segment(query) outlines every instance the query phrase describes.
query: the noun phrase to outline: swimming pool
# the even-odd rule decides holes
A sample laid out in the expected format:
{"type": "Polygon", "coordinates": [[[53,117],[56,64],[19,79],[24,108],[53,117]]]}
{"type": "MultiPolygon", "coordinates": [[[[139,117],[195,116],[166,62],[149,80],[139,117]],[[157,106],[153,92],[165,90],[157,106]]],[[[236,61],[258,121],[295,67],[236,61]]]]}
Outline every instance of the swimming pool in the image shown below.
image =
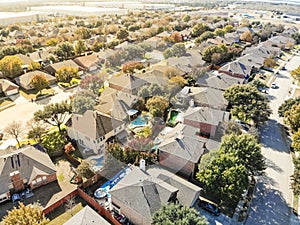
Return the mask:
{"type": "Polygon", "coordinates": [[[94,166],[98,167],[102,167],[103,165],[104,156],[102,155],[98,156],[90,157],[88,159],[94,163],[95,163],[94,166]]]}
{"type": "Polygon", "coordinates": [[[148,122],[149,118],[150,117],[146,115],[144,116],[141,115],[139,116],[135,119],[132,121],[131,122],[128,127],[130,129],[134,129],[132,128],[146,126],[148,122]]]}

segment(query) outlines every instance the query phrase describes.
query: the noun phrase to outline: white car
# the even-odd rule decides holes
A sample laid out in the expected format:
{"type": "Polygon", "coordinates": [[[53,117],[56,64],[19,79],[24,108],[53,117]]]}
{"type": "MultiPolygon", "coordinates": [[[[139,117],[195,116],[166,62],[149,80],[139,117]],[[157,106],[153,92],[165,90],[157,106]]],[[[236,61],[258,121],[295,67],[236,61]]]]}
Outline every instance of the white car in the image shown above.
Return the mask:
{"type": "Polygon", "coordinates": [[[277,83],[272,83],[271,86],[271,88],[275,89],[279,87],[275,84],[277,83]]]}

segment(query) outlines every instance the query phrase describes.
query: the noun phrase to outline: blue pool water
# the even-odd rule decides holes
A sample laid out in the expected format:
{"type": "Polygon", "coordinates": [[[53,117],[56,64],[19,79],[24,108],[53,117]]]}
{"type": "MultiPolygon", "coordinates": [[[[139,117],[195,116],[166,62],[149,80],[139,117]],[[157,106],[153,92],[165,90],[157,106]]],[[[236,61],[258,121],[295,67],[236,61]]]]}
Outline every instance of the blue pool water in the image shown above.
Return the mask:
{"type": "Polygon", "coordinates": [[[128,168],[125,169],[123,169],[117,173],[114,177],[106,182],[102,185],[100,187],[101,189],[106,191],[107,195],[107,197],[110,197],[109,190],[113,188],[120,180],[124,178],[126,174],[127,174],[132,170],[128,168]]]}
{"type": "Polygon", "coordinates": [[[146,126],[148,122],[149,118],[149,116],[143,116],[141,115],[139,116],[130,123],[129,128],[133,128],[141,126],[146,126]]]}
{"type": "Polygon", "coordinates": [[[104,156],[102,154],[101,156],[89,158],[91,161],[95,162],[95,166],[100,167],[104,166],[103,165],[104,156]]]}

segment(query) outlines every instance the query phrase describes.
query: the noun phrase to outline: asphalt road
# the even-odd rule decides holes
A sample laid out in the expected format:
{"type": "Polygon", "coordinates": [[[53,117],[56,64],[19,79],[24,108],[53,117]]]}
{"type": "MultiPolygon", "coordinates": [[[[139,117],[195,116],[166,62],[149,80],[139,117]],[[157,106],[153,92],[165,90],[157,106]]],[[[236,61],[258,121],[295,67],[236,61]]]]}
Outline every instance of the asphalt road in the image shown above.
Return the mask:
{"type": "MultiPolygon", "coordinates": [[[[57,86],[53,88],[57,92],[59,92],[57,94],[48,98],[40,100],[36,102],[30,102],[23,97],[18,94],[18,95],[12,97],[15,101],[16,105],[10,108],[4,110],[0,112],[0,130],[3,130],[7,125],[13,121],[19,121],[23,123],[24,125],[24,132],[23,137],[26,137],[26,122],[30,120],[33,116],[34,112],[35,112],[40,109],[43,109],[44,106],[50,103],[54,103],[69,99],[69,96],[74,94],[75,89],[71,89],[67,91],[64,91],[60,90],[57,86]]],[[[10,138],[6,135],[5,133],[5,138],[10,138]]]]}
{"type": "Polygon", "coordinates": [[[275,81],[278,86],[278,89],[269,89],[268,97],[270,101],[270,106],[273,112],[268,122],[264,126],[260,127],[261,140],[262,148],[262,152],[266,160],[267,168],[265,172],[265,176],[258,178],[257,188],[253,199],[246,225],[277,225],[300,224],[300,223],[296,216],[292,213],[293,195],[290,186],[290,177],[293,172],[293,164],[283,126],[282,120],[277,113],[278,108],[287,96],[292,84],[292,78],[288,72],[300,64],[300,56],[294,56],[286,66],[287,71],[280,71],[275,81]]]}

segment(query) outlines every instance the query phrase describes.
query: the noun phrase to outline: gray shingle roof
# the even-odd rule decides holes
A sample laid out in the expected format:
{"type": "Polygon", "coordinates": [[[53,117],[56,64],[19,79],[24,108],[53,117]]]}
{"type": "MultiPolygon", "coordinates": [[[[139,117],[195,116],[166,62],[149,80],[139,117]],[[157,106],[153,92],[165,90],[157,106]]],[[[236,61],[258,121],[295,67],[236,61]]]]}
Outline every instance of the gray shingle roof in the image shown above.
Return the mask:
{"type": "Polygon", "coordinates": [[[200,86],[206,86],[211,87],[216,89],[225,90],[229,87],[235,84],[241,84],[244,82],[244,78],[233,77],[224,73],[218,73],[216,70],[216,74],[214,73],[209,72],[204,74],[204,76],[199,78],[196,83],[200,86]]]}
{"type": "Polygon", "coordinates": [[[108,222],[96,212],[89,206],[87,205],[76,214],[73,217],[63,224],[64,225],[109,225],[110,223],[108,222]]]}
{"type": "Polygon", "coordinates": [[[52,174],[56,172],[56,169],[49,156],[45,153],[38,150],[31,146],[27,146],[22,148],[6,154],[0,156],[0,193],[4,193],[8,191],[8,184],[11,183],[10,173],[18,170],[22,179],[26,179],[29,183],[33,179],[33,175],[42,174],[52,174]]]}

